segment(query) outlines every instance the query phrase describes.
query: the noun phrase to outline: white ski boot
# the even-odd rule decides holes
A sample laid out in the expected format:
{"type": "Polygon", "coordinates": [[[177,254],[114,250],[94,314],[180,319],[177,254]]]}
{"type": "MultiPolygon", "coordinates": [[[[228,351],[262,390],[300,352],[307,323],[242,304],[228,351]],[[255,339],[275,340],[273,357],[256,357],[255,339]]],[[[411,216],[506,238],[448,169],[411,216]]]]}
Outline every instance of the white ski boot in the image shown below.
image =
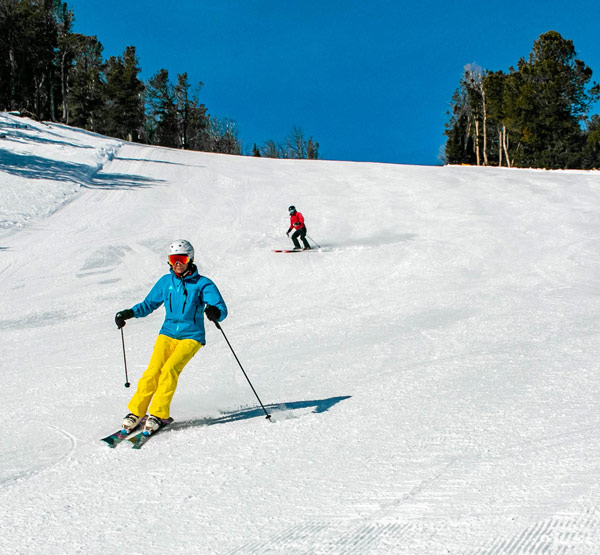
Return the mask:
{"type": "Polygon", "coordinates": [[[143,433],[149,435],[153,433],[159,429],[163,425],[162,420],[158,417],[151,415],[146,419],[144,426],[143,433]]]}
{"type": "Polygon", "coordinates": [[[138,425],[142,418],[137,416],[132,413],[128,413],[130,414],[127,414],[123,421],[122,428],[127,431],[129,431],[136,427],[138,425]]]}

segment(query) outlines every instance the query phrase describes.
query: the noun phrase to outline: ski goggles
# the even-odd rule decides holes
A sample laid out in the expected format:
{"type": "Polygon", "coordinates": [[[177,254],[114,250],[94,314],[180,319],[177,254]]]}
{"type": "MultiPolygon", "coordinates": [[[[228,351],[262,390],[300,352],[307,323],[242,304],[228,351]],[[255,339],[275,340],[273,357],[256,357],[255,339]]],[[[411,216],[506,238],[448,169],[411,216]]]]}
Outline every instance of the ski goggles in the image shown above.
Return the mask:
{"type": "Polygon", "coordinates": [[[188,264],[190,262],[190,258],[188,255],[184,254],[173,254],[168,256],[168,260],[171,265],[171,266],[175,266],[176,263],[180,263],[182,265],[188,264]]]}

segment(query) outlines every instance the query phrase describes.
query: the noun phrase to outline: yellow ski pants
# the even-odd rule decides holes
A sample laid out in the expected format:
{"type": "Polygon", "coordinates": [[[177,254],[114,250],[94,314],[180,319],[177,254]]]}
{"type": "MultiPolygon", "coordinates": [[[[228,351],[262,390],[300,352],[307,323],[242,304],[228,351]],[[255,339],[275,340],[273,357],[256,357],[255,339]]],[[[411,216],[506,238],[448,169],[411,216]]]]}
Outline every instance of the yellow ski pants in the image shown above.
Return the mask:
{"type": "Polygon", "coordinates": [[[138,382],[136,391],[128,405],[129,412],[141,417],[147,413],[163,419],[170,418],[170,405],[177,386],[179,375],[185,366],[202,346],[200,342],[190,339],[178,340],[159,334],[156,341],[149,365],[138,382]]]}

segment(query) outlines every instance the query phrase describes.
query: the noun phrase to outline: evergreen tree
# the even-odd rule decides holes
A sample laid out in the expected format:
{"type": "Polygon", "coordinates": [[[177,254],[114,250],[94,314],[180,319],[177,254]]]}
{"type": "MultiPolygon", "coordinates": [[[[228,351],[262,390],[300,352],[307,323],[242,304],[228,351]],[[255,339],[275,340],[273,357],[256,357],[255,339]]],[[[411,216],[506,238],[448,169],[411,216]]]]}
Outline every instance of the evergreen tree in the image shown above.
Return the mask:
{"type": "Polygon", "coordinates": [[[106,111],[105,134],[131,141],[139,140],[143,124],[144,114],[144,102],[143,93],[145,89],[143,82],[138,78],[139,70],[135,47],[128,46],[122,57],[111,57],[105,66],[106,86],[106,111]]]}
{"type": "Polygon", "coordinates": [[[72,124],[93,131],[101,132],[104,128],[105,113],[104,109],[105,93],[105,85],[103,73],[102,45],[95,36],[75,35],[76,52],[74,62],[71,92],[72,124]]]}
{"type": "Polygon", "coordinates": [[[57,42],[57,26],[55,18],[55,10],[59,3],[52,0],[1,0],[0,5],[0,75],[1,82],[0,103],[9,109],[26,111],[39,118],[48,118],[54,115],[54,55],[57,42]]]}
{"type": "Polygon", "coordinates": [[[593,115],[587,123],[587,127],[585,137],[585,143],[583,151],[583,162],[582,166],[587,169],[600,169],[600,115],[593,115]]]}
{"type": "Polygon", "coordinates": [[[147,116],[151,120],[152,136],[152,144],[179,148],[180,142],[178,128],[177,100],[174,86],[170,83],[167,69],[162,69],[149,80],[146,90],[147,116]]]}
{"type": "Polygon", "coordinates": [[[199,102],[198,95],[202,82],[197,88],[192,89],[186,73],[177,76],[177,85],[171,84],[167,70],[163,69],[150,79],[146,90],[147,118],[150,122],[147,128],[148,139],[151,143],[178,148],[219,152],[225,152],[216,146],[210,131],[211,127],[210,120],[206,113],[206,107],[199,102]]]}
{"type": "Polygon", "coordinates": [[[180,147],[186,149],[200,149],[202,142],[201,138],[207,129],[209,124],[205,106],[199,102],[199,93],[203,84],[199,83],[193,90],[189,82],[187,72],[178,76],[178,82],[175,89],[177,100],[178,118],[180,133],[180,147]]]}
{"type": "Polygon", "coordinates": [[[319,143],[314,141],[312,137],[311,136],[308,140],[306,151],[307,155],[307,158],[310,159],[314,160],[319,159],[319,143]]]}
{"type": "Polygon", "coordinates": [[[528,60],[520,60],[518,68],[521,80],[517,100],[513,108],[516,114],[517,130],[520,143],[515,155],[518,165],[551,168],[580,167],[581,162],[582,134],[579,122],[591,105],[598,97],[598,85],[593,86],[589,93],[585,91],[593,72],[582,61],[575,58],[575,51],[572,41],[563,39],[560,34],[554,31],[549,31],[536,40],[528,60]]]}
{"type": "Polygon", "coordinates": [[[17,0],[4,0],[0,2],[0,107],[4,109],[13,110],[16,106],[17,72],[17,59],[16,50],[18,42],[18,35],[16,21],[16,9],[17,0]]]}

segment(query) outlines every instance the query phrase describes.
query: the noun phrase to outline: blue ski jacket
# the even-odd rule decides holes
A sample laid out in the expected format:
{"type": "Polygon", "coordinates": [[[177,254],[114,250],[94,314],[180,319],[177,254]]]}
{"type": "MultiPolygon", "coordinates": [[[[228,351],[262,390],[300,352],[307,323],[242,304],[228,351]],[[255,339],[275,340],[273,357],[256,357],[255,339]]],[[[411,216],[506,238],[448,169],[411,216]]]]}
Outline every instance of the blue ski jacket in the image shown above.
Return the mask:
{"type": "Polygon", "coordinates": [[[208,278],[199,274],[194,265],[189,274],[181,279],[173,270],[159,279],[142,302],[132,307],[135,318],[145,317],[164,304],[166,312],[165,320],[159,333],[175,339],[192,339],[205,345],[204,311],[207,304],[217,307],[221,313],[219,321],[223,321],[227,316],[227,307],[216,285],[208,278]]]}

